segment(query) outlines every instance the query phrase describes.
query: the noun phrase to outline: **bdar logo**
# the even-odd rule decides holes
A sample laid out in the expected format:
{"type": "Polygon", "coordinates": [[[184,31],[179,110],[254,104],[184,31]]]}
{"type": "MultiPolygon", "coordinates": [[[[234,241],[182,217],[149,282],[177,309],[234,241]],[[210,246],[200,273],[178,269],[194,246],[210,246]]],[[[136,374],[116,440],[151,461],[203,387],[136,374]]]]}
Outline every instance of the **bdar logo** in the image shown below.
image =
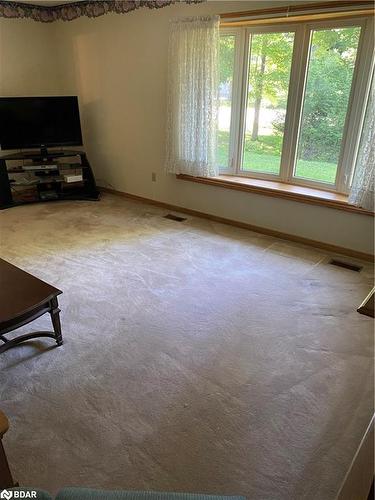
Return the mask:
{"type": "Polygon", "coordinates": [[[27,499],[31,498],[36,499],[37,497],[37,492],[32,490],[25,491],[19,490],[10,491],[3,489],[0,494],[0,498],[1,500],[6,499],[4,500],[19,499],[27,499]]]}

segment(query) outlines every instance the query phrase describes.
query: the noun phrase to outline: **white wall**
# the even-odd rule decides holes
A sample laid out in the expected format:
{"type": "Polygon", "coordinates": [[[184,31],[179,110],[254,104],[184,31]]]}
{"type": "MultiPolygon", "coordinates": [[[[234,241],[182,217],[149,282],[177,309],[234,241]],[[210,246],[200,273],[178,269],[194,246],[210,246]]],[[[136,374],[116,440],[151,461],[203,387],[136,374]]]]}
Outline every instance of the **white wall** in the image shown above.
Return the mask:
{"type": "Polygon", "coordinates": [[[40,23],[25,19],[8,19],[0,18],[0,96],[44,95],[59,94],[63,88],[61,76],[61,63],[55,58],[56,46],[56,27],[51,24],[40,23]]]}
{"type": "MultiPolygon", "coordinates": [[[[268,7],[283,3],[271,1],[262,2],[256,1],[216,1],[195,5],[176,5],[156,10],[142,9],[123,15],[109,14],[95,19],[81,18],[71,22],[59,22],[48,25],[24,20],[17,29],[18,37],[22,39],[22,45],[37,45],[45,51],[37,30],[48,32],[51,27],[56,31],[55,60],[59,61],[62,71],[53,70],[59,80],[45,80],[34,75],[32,91],[37,93],[38,84],[51,89],[56,84],[60,92],[79,94],[85,144],[99,184],[141,196],[224,217],[368,253],[373,253],[373,221],[371,217],[305,204],[182,181],[164,173],[167,70],[168,25],[170,19],[179,16],[226,12],[268,7]],[[156,173],[157,183],[151,180],[152,171],[156,173]]],[[[28,61],[20,61],[12,74],[27,73],[28,61]]],[[[9,90],[11,77],[8,73],[5,86],[9,90]]],[[[9,53],[13,49],[8,45],[2,52],[9,53]]],[[[2,23],[21,23],[6,20],[2,23]]]]}

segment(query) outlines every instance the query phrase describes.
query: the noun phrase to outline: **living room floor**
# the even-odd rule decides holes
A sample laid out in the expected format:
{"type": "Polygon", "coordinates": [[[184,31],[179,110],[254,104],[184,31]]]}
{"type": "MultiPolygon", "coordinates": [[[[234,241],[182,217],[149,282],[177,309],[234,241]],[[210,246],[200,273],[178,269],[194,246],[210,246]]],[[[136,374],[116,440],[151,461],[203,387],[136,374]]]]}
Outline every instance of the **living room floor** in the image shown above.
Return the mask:
{"type": "MultiPolygon", "coordinates": [[[[13,473],[21,485],[37,486],[53,492],[63,486],[74,485],[119,489],[162,490],[246,495],[251,500],[334,499],[373,412],[373,320],[357,313],[356,308],[371,289],[373,267],[367,262],[359,273],[329,265],[330,256],[326,252],[190,216],[182,223],[163,218],[168,210],[106,194],[100,202],[67,202],[39,204],[9,209],[0,213],[1,256],[64,291],[60,299],[64,346],[52,349],[53,342],[43,339],[15,348],[0,355],[0,408],[9,416],[11,427],[3,439],[13,473]]],[[[36,320],[32,329],[50,329],[48,316],[36,320]]]]}

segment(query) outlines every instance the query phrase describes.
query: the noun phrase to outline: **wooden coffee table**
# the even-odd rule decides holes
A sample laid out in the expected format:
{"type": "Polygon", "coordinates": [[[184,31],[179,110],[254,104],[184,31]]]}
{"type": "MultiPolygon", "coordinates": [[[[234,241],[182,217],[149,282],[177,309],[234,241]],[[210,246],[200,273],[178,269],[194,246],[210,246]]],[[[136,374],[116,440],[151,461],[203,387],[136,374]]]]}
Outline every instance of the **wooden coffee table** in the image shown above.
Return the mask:
{"type": "Polygon", "coordinates": [[[14,346],[28,340],[41,337],[49,337],[54,339],[59,347],[63,343],[61,329],[57,296],[63,292],[0,258],[0,353],[1,353],[14,346]],[[31,322],[46,313],[50,313],[54,332],[41,331],[22,335],[12,339],[7,339],[5,335],[14,330],[31,322]]]}

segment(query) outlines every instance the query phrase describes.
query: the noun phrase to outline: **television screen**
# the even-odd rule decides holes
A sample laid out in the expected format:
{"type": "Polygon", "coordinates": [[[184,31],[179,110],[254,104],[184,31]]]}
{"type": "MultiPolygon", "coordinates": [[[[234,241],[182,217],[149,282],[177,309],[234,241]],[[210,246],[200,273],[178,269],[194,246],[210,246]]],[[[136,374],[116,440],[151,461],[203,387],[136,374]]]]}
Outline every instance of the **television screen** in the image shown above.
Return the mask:
{"type": "Polygon", "coordinates": [[[79,114],[78,99],[74,96],[64,96],[60,97],[0,97],[0,145],[3,150],[21,148],[64,146],[82,145],[82,139],[79,114]]]}

